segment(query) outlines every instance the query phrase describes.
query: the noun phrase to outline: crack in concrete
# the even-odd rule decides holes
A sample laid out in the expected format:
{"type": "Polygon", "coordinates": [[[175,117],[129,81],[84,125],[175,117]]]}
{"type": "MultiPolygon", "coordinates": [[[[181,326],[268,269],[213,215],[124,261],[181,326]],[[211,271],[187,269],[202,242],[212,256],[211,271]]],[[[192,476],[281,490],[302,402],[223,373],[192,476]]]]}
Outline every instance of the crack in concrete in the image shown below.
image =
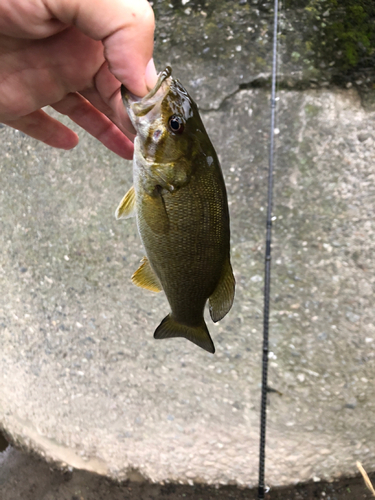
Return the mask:
{"type": "MultiPolygon", "coordinates": [[[[346,81],[340,84],[336,81],[320,80],[311,78],[309,79],[301,79],[296,75],[292,75],[279,74],[277,77],[277,91],[283,90],[296,91],[301,91],[317,89],[328,89],[341,88],[347,90],[354,87],[358,92],[363,102],[367,89],[363,88],[360,84],[352,84],[348,85],[346,81]]],[[[199,107],[200,112],[205,113],[222,111],[227,101],[240,92],[245,90],[260,89],[271,89],[271,73],[263,73],[248,82],[239,84],[237,89],[227,95],[223,98],[218,106],[209,108],[199,107]]],[[[366,106],[362,101],[362,107],[366,108],[366,106]]]]}
{"type": "MultiPolygon", "coordinates": [[[[238,88],[223,98],[219,105],[217,107],[207,108],[199,108],[201,113],[214,112],[221,111],[225,105],[225,103],[235,95],[240,92],[244,90],[258,89],[262,88],[266,89],[271,87],[271,73],[263,73],[248,82],[242,83],[238,85],[238,88]]],[[[302,90],[307,88],[311,88],[313,82],[309,81],[304,81],[298,80],[293,84],[286,80],[284,75],[280,74],[277,78],[277,89],[302,90]]]]}

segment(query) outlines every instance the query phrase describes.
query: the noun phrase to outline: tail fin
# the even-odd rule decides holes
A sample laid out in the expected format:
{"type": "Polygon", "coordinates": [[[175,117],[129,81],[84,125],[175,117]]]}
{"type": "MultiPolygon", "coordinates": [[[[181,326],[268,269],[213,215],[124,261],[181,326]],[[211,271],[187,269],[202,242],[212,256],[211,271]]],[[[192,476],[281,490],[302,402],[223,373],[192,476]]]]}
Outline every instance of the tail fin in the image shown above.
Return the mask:
{"type": "Polygon", "coordinates": [[[155,339],[160,339],[176,337],[183,337],[189,340],[208,352],[213,353],[215,352],[215,348],[206,325],[202,317],[202,322],[199,326],[195,327],[188,326],[177,322],[169,315],[163,319],[163,320],[155,331],[154,336],[155,339]]]}

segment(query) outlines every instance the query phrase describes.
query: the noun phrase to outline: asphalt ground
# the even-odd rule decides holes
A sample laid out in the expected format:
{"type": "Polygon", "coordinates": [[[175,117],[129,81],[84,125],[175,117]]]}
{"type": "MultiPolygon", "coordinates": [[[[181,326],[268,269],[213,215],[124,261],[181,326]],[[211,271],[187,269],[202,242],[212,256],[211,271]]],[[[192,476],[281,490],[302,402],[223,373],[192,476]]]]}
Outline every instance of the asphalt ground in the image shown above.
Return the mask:
{"type": "MultiPolygon", "coordinates": [[[[224,486],[218,487],[203,485],[155,484],[126,481],[120,483],[111,481],[107,478],[86,471],[71,469],[59,470],[39,458],[10,447],[5,451],[4,446],[8,442],[1,436],[0,461],[0,500],[182,500],[258,500],[258,488],[240,488],[233,486],[224,486]]],[[[312,481],[287,487],[273,488],[265,495],[265,500],[358,500],[374,498],[365,486],[362,476],[358,475],[350,478],[344,477],[331,482],[322,481],[316,482],[312,481]]],[[[370,474],[370,478],[375,479],[375,474],[370,474]]]]}

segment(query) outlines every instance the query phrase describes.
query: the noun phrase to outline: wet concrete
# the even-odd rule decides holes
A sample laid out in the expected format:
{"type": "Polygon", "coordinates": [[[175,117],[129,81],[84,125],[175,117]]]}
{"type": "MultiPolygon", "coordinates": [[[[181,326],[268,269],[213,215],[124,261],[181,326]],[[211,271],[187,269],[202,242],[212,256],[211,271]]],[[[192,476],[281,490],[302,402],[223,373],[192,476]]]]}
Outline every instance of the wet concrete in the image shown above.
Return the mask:
{"type": "MultiPolygon", "coordinates": [[[[153,0],[152,4],[157,18],[155,61],[162,66],[167,62],[171,64],[186,84],[191,86],[203,109],[216,109],[230,95],[240,89],[262,87],[269,84],[272,64],[273,16],[273,2],[261,0],[242,0],[230,2],[223,0],[153,0]]],[[[374,5],[363,0],[358,0],[355,8],[346,0],[338,4],[331,1],[286,0],[280,4],[278,30],[278,84],[280,88],[299,89],[326,87],[333,84],[346,88],[355,87],[360,94],[363,104],[374,109],[375,56],[374,5]]]]}
{"type": "MultiPolygon", "coordinates": [[[[14,443],[35,451],[46,459],[119,479],[256,486],[257,476],[264,244],[269,122],[269,93],[267,88],[241,88],[237,79],[240,61],[235,53],[215,80],[215,57],[209,64],[184,56],[183,42],[171,44],[169,61],[159,40],[156,59],[174,63],[174,72],[198,99],[207,128],[220,156],[228,190],[232,231],[232,260],[238,288],[232,312],[217,325],[208,324],[218,352],[213,356],[180,339],[156,342],[151,334],[169,309],[165,298],[134,287],[129,280],[143,254],[134,221],[114,221],[115,207],[131,184],[131,165],[102,148],[94,139],[79,131],[81,142],[71,153],[53,150],[7,127],[0,128],[2,147],[0,202],[0,283],[3,299],[0,303],[1,350],[0,421],[14,443]]],[[[355,460],[359,458],[370,471],[375,468],[373,420],[374,400],[375,317],[373,309],[374,279],[374,204],[375,114],[356,89],[330,88],[279,90],[275,190],[270,372],[269,421],[267,457],[267,480],[272,486],[355,473],[355,460]]]]}

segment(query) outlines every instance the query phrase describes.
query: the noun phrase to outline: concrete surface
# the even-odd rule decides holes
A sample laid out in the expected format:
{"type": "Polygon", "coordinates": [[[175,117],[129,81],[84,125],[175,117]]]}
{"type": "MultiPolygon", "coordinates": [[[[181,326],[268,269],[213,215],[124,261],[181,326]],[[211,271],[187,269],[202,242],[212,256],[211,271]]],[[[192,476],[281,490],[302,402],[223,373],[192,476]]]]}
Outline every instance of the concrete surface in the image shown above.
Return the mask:
{"type": "MultiPolygon", "coordinates": [[[[236,300],[231,313],[217,325],[208,324],[218,352],[213,356],[180,339],[156,342],[151,335],[168,310],[165,297],[134,287],[129,280],[143,254],[134,221],[114,221],[114,210],[131,183],[131,165],[102,148],[94,139],[79,131],[81,142],[71,153],[53,150],[9,128],[1,127],[0,250],[0,323],[2,348],[0,354],[0,423],[16,445],[22,445],[49,460],[119,479],[256,485],[257,475],[265,211],[269,115],[269,91],[265,88],[226,88],[221,79],[195,83],[203,70],[186,80],[173,52],[169,61],[194,96],[196,90],[203,109],[212,101],[212,110],[201,113],[220,157],[227,184],[232,226],[232,260],[237,282],[236,300]]],[[[357,457],[371,470],[375,469],[374,396],[375,321],[373,304],[374,284],[374,206],[375,112],[364,106],[356,89],[329,88],[279,91],[275,185],[270,374],[269,418],[267,460],[267,482],[276,485],[354,473],[357,457]]],[[[235,71],[229,59],[227,83],[235,71]]],[[[193,60],[185,66],[192,72],[193,60]]]]}

